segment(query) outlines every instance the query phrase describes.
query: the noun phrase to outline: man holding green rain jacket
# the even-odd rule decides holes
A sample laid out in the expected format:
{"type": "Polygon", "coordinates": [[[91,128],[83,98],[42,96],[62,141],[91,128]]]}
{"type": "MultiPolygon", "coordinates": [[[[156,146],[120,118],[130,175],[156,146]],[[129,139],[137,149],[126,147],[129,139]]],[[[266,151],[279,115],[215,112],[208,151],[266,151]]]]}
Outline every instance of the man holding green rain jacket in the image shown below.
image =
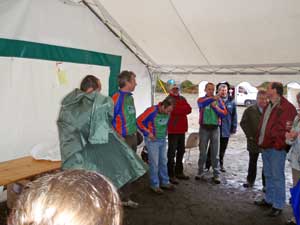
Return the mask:
{"type": "Polygon", "coordinates": [[[118,135],[112,127],[111,122],[113,117],[114,107],[112,99],[99,93],[101,89],[100,80],[92,75],[88,75],[82,80],[80,89],[76,89],[70,93],[63,99],[59,116],[57,123],[58,125],[62,165],[62,169],[81,169],[95,171],[109,178],[117,188],[120,188],[129,182],[136,180],[146,172],[147,168],[141,159],[120,139],[118,135]]]}

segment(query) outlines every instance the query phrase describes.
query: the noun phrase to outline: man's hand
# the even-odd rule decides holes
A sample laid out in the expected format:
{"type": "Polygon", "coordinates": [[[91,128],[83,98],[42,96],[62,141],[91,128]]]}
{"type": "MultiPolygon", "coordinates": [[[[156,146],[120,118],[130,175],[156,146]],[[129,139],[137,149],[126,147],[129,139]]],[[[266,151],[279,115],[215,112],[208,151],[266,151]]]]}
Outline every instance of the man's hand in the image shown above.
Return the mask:
{"type": "Polygon", "coordinates": [[[156,139],[154,135],[151,133],[150,132],[148,136],[151,141],[154,141],[156,139]]]}
{"type": "Polygon", "coordinates": [[[221,98],[217,95],[212,97],[214,98],[212,99],[215,99],[217,101],[221,98]]]}

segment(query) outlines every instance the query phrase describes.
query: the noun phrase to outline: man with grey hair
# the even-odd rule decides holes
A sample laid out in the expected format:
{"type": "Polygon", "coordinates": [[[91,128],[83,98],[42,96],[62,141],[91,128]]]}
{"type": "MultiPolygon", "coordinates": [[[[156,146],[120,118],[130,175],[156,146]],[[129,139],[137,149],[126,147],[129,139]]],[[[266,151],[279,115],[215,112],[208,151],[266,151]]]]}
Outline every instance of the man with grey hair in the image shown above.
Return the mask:
{"type": "MultiPolygon", "coordinates": [[[[240,125],[246,136],[247,140],[247,149],[249,152],[249,164],[248,169],[247,182],[242,185],[246,188],[253,187],[256,178],[257,170],[257,161],[261,150],[258,146],[256,142],[257,130],[259,123],[263,110],[267,105],[268,101],[267,96],[265,90],[259,90],[257,94],[256,104],[249,106],[244,112],[241,120],[240,125]]],[[[265,187],[264,176],[262,172],[262,181],[263,185],[265,187]]]]}

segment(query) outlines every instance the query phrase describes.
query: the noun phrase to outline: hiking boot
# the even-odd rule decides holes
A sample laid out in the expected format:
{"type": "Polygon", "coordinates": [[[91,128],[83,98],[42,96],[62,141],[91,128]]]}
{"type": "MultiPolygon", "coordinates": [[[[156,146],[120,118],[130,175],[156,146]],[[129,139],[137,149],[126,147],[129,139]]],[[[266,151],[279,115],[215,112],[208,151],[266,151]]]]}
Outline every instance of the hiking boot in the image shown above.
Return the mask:
{"type": "Polygon", "coordinates": [[[189,178],[189,176],[188,176],[183,173],[176,175],[176,179],[177,178],[181,180],[188,180],[189,178]]]}
{"type": "Polygon", "coordinates": [[[175,186],[173,184],[169,183],[168,184],[164,184],[160,186],[161,189],[170,190],[172,191],[175,190],[175,186]]]}
{"type": "Polygon", "coordinates": [[[203,172],[199,174],[198,173],[195,177],[195,180],[203,180],[205,175],[205,173],[203,172]]]}
{"type": "Polygon", "coordinates": [[[247,182],[248,183],[244,183],[243,186],[245,188],[252,188],[253,187],[253,183],[247,182]]]}
{"type": "Polygon", "coordinates": [[[165,192],[159,187],[150,187],[150,188],[154,193],[158,194],[162,194],[165,192]]]}
{"type": "Polygon", "coordinates": [[[256,200],[255,199],[254,204],[261,207],[270,208],[272,207],[272,204],[271,204],[265,201],[267,200],[264,199],[260,199],[262,200],[256,200]]]}
{"type": "Polygon", "coordinates": [[[295,219],[296,218],[291,218],[293,219],[290,219],[284,224],[289,225],[297,225],[295,219]]]}
{"type": "Polygon", "coordinates": [[[179,184],[178,180],[174,177],[170,177],[169,179],[170,183],[175,184],[175,185],[179,184]]]}
{"type": "Polygon", "coordinates": [[[221,182],[220,177],[218,176],[214,176],[213,178],[213,182],[216,184],[220,184],[221,182]]]}
{"type": "Polygon", "coordinates": [[[283,210],[279,209],[272,207],[271,212],[267,215],[270,217],[276,217],[280,215],[282,211],[283,210]]]}
{"type": "Polygon", "coordinates": [[[225,173],[226,171],[224,167],[222,165],[220,168],[220,171],[225,173]]]}
{"type": "Polygon", "coordinates": [[[125,207],[134,208],[138,208],[139,204],[138,203],[131,200],[126,201],[122,202],[122,205],[125,207]]]}

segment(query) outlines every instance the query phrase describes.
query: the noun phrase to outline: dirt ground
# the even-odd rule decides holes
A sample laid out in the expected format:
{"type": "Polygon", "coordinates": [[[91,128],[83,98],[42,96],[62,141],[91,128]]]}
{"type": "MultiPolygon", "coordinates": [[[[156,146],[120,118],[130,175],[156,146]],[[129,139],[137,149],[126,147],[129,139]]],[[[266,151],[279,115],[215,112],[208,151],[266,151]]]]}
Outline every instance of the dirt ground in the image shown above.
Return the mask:
{"type": "MultiPolygon", "coordinates": [[[[270,211],[258,207],[253,204],[254,200],[263,196],[261,181],[261,161],[259,159],[257,180],[253,189],[244,189],[242,185],[246,178],[248,163],[248,153],[246,150],[246,140],[243,133],[239,127],[237,134],[231,137],[225,157],[225,163],[226,173],[221,174],[222,183],[218,185],[211,183],[211,172],[207,173],[205,181],[196,181],[194,178],[197,170],[198,148],[190,150],[190,157],[186,157],[184,165],[186,174],[190,176],[190,180],[180,182],[175,191],[166,192],[162,195],[158,195],[151,192],[147,174],[135,183],[132,198],[140,204],[139,208],[135,209],[124,208],[124,225],[230,225],[282,225],[292,214],[291,208],[287,205],[281,216],[275,218],[271,218],[265,215],[270,211]]],[[[197,95],[184,95],[191,104],[193,108],[193,112],[189,117],[190,132],[194,132],[198,130],[198,111],[196,105],[197,95]]],[[[5,225],[7,210],[3,202],[0,206],[0,225],[5,225]]],[[[291,187],[291,172],[288,165],[286,166],[287,194],[287,200],[289,197],[289,187],[291,187]]],[[[245,108],[243,107],[238,107],[239,121],[245,108]]],[[[165,96],[159,94],[156,98],[156,102],[165,96]]],[[[188,149],[186,155],[188,156],[188,149]]]]}

